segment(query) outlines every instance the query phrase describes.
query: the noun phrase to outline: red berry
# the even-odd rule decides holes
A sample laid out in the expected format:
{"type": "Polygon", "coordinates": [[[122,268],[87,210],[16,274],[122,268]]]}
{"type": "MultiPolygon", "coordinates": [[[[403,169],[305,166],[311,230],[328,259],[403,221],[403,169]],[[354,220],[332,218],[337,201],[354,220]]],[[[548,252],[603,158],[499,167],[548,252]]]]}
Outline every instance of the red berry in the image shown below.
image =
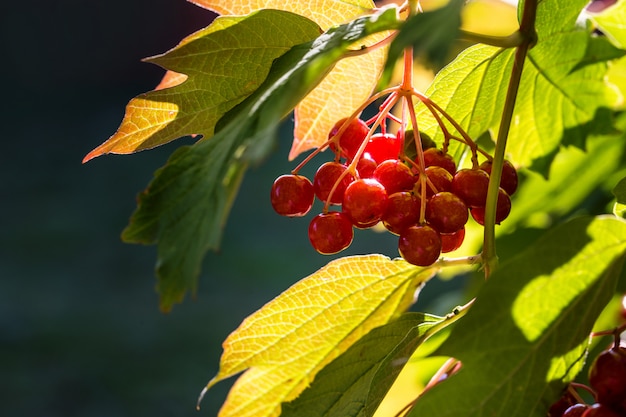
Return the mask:
{"type": "Polygon", "coordinates": [[[379,133],[372,135],[364,151],[364,155],[367,155],[379,164],[388,159],[398,159],[402,145],[402,141],[397,139],[396,135],[379,133]]]}
{"type": "Polygon", "coordinates": [[[354,177],[349,173],[345,174],[331,195],[329,195],[341,175],[346,171],[347,167],[343,164],[331,161],[321,165],[314,176],[313,185],[315,194],[322,202],[326,203],[330,199],[329,204],[341,205],[345,191],[345,190],[350,183],[354,181],[354,177]]]}
{"type": "Polygon", "coordinates": [[[600,353],[594,360],[590,367],[589,376],[589,381],[590,385],[595,391],[597,395],[597,401],[603,404],[622,407],[626,406],[626,348],[619,346],[613,346],[613,347],[600,353]]]}
{"type": "MultiPolygon", "coordinates": [[[[369,132],[369,128],[362,119],[355,118],[350,121],[346,129],[340,136],[335,138],[329,145],[329,146],[336,154],[340,146],[341,150],[340,156],[350,160],[352,160],[365,138],[369,132]]],[[[329,139],[336,135],[340,129],[347,120],[347,117],[337,121],[329,133],[329,139]]]]}
{"type": "Polygon", "coordinates": [[[438,258],[441,252],[441,240],[437,231],[428,225],[415,225],[406,229],[400,234],[398,248],[400,255],[409,263],[419,266],[428,266],[433,264],[438,258]]]}
{"type": "Polygon", "coordinates": [[[400,235],[403,230],[418,223],[420,211],[420,199],[412,193],[404,191],[394,193],[388,196],[387,207],[381,219],[387,230],[396,235],[400,235]]]}
{"type": "Polygon", "coordinates": [[[312,206],[314,198],[314,193],[313,186],[308,178],[298,175],[289,174],[278,177],[274,182],[271,189],[270,198],[272,206],[277,213],[284,216],[293,217],[298,217],[303,216],[308,213],[312,206]]]}
{"type": "Polygon", "coordinates": [[[550,406],[548,413],[548,417],[562,417],[563,414],[569,407],[578,403],[578,400],[571,394],[569,390],[565,390],[561,397],[554,403],[550,406]]]}
{"type": "Polygon", "coordinates": [[[452,192],[461,198],[465,202],[468,207],[484,207],[486,203],[487,193],[489,182],[489,174],[481,169],[460,169],[454,176],[452,183],[452,192]]]}
{"type": "Polygon", "coordinates": [[[354,233],[350,220],[341,212],[320,213],[311,220],[308,231],[310,241],[315,250],[322,254],[332,254],[337,253],[347,248],[352,242],[354,233]]]}
{"type": "MultiPolygon", "coordinates": [[[[499,188],[496,210],[495,219],[495,224],[500,224],[503,220],[507,218],[510,213],[511,207],[511,201],[509,195],[501,188],[499,188]]],[[[475,221],[481,225],[485,226],[484,225],[485,207],[472,207],[470,212],[475,221]]]]}
{"type": "Polygon", "coordinates": [[[388,197],[384,187],[377,180],[366,178],[368,179],[360,179],[353,182],[347,187],[344,196],[342,210],[352,222],[353,225],[359,228],[365,228],[370,227],[379,222],[386,209],[388,197]]]}
{"type": "Polygon", "coordinates": [[[580,403],[571,406],[566,409],[561,416],[564,417],[582,417],[585,412],[586,411],[590,408],[588,405],[580,403]]]}
{"type": "MultiPolygon", "coordinates": [[[[445,168],[452,175],[454,175],[456,171],[456,164],[453,158],[449,154],[445,153],[440,149],[434,148],[430,148],[424,151],[424,157],[425,167],[434,166],[439,166],[445,168]]],[[[416,160],[418,164],[419,162],[416,160]]]]}
{"type": "Polygon", "coordinates": [[[428,223],[440,233],[454,233],[464,227],[468,220],[469,215],[467,207],[461,199],[453,193],[447,192],[442,192],[436,194],[430,198],[426,205],[426,209],[425,216],[428,223]]]}
{"type": "Polygon", "coordinates": [[[582,417],[624,417],[624,413],[621,413],[611,408],[607,405],[602,403],[597,403],[590,406],[582,415],[582,417]]]}
{"type": "Polygon", "coordinates": [[[440,236],[442,244],[441,252],[446,253],[451,252],[457,249],[462,245],[465,235],[465,226],[456,232],[451,234],[447,234],[441,233],[440,236]]]}
{"type": "MultiPolygon", "coordinates": [[[[501,178],[500,187],[504,189],[510,196],[514,194],[517,188],[518,184],[518,176],[517,171],[510,161],[504,159],[501,178]]],[[[492,165],[492,161],[485,161],[480,165],[480,169],[484,170],[489,174],[491,174],[492,165]]]]}
{"type": "Polygon", "coordinates": [[[377,164],[372,158],[367,155],[363,155],[359,160],[356,168],[359,178],[372,178],[374,174],[377,164]]]}
{"type": "Polygon", "coordinates": [[[427,185],[427,191],[426,195],[429,197],[439,192],[447,191],[451,191],[451,188],[453,177],[445,168],[438,166],[430,166],[425,169],[425,173],[427,177],[435,188],[436,191],[427,185]]]}
{"type": "Polygon", "coordinates": [[[389,195],[396,192],[412,190],[415,182],[415,178],[410,168],[399,160],[396,159],[384,161],[378,165],[374,172],[373,177],[375,179],[383,185],[389,195]]]}

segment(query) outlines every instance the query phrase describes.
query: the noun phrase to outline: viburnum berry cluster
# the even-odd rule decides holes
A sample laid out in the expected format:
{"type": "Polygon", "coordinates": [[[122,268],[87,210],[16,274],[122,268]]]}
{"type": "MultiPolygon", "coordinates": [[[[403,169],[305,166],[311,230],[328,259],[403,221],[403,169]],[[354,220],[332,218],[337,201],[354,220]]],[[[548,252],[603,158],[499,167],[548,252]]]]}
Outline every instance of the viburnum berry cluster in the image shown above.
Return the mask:
{"type": "MultiPolygon", "coordinates": [[[[311,245],[321,254],[334,254],[347,248],[353,240],[354,228],[365,229],[381,224],[390,232],[398,236],[398,248],[400,255],[410,263],[420,266],[428,266],[434,263],[440,255],[458,249],[464,240],[466,223],[470,217],[484,226],[488,187],[492,166],[492,157],[478,148],[464,132],[460,139],[451,134],[435,112],[447,139],[441,149],[420,134],[418,130],[407,129],[407,123],[391,114],[390,109],[399,99],[393,92],[380,107],[378,114],[367,121],[355,116],[337,121],[328,135],[328,141],[289,174],[278,177],[271,188],[271,204],[278,214],[291,217],[305,216],[310,210],[316,198],[324,204],[323,211],[311,220],[308,231],[311,245]],[[447,150],[450,139],[457,139],[468,145],[472,155],[472,168],[460,168],[447,150]],[[297,171],[315,155],[326,148],[333,150],[334,159],[320,165],[311,181],[297,171]],[[397,122],[400,126],[395,135],[387,130],[387,121],[397,122]]],[[[502,171],[495,220],[497,225],[509,215],[511,208],[511,196],[517,189],[518,178],[516,168],[505,159],[502,171]]],[[[415,115],[411,112],[412,125],[416,127],[415,115]]],[[[419,94],[423,102],[428,99],[419,94]]]]}
{"type": "MultiPolygon", "coordinates": [[[[614,340],[610,347],[601,352],[594,359],[589,368],[589,386],[581,384],[571,384],[558,401],[552,405],[549,411],[549,417],[626,417],[626,347],[622,346],[620,336],[626,329],[626,324],[610,332],[614,336],[614,340]],[[594,399],[593,404],[588,404],[578,395],[576,388],[584,389],[591,394],[594,399]]],[[[595,335],[603,335],[607,332],[600,332],[595,335]]]]}

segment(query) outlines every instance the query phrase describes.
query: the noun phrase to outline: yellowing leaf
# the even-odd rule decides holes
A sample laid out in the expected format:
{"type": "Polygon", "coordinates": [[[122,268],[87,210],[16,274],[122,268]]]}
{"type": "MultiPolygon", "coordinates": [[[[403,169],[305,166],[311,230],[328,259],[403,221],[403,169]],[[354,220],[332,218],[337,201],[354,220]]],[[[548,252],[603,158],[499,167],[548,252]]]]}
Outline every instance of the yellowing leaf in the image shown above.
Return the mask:
{"type": "MultiPolygon", "coordinates": [[[[336,122],[345,117],[349,117],[370,96],[378,81],[379,76],[385,64],[386,48],[380,48],[367,54],[346,59],[340,61],[330,73],[295,109],[295,119],[294,140],[288,159],[293,160],[301,153],[320,146],[328,140],[328,133],[336,122]]],[[[388,31],[368,38],[368,45],[389,36],[388,31]]]]}
{"type": "Polygon", "coordinates": [[[169,70],[157,89],[132,99],[127,106],[125,115],[120,127],[114,135],[84,158],[84,162],[106,153],[131,153],[155,147],[187,135],[203,135],[204,139],[213,136],[217,121],[226,113],[253,93],[268,76],[273,61],[296,45],[308,42],[320,35],[319,26],[307,18],[294,14],[276,10],[261,10],[246,16],[227,16],[218,18],[209,26],[191,35],[170,51],[147,60],[169,70]]]}
{"type": "Polygon", "coordinates": [[[233,387],[220,413],[220,417],[265,417],[280,415],[280,403],[292,400],[308,385],[320,370],[372,329],[388,322],[410,306],[419,287],[433,275],[434,269],[420,269],[402,260],[392,260],[381,255],[347,257],[333,261],[315,273],[297,283],[245,320],[225,341],[218,375],[209,382],[207,389],[224,379],[246,370],[233,387]]]}
{"type": "Polygon", "coordinates": [[[188,0],[197,5],[214,11],[222,15],[240,15],[247,14],[260,9],[272,9],[288,11],[307,17],[317,23],[324,31],[335,25],[349,21],[358,16],[369,12],[374,7],[374,3],[370,0],[314,0],[305,2],[299,1],[269,0],[188,0]]]}
{"type": "MultiPolygon", "coordinates": [[[[328,138],[328,133],[337,120],[351,115],[370,95],[376,86],[380,74],[385,64],[386,48],[380,48],[367,54],[346,59],[338,63],[329,74],[295,109],[294,141],[289,156],[290,161],[307,150],[321,146],[328,138]]],[[[213,0],[189,0],[194,3],[222,14],[244,14],[262,8],[273,8],[297,13],[314,21],[324,30],[338,24],[346,22],[358,16],[372,11],[374,4],[371,0],[317,0],[305,2],[299,2],[276,0],[243,0],[235,1],[213,0]]],[[[368,39],[368,44],[373,44],[390,34],[386,32],[374,36],[368,39]]]]}

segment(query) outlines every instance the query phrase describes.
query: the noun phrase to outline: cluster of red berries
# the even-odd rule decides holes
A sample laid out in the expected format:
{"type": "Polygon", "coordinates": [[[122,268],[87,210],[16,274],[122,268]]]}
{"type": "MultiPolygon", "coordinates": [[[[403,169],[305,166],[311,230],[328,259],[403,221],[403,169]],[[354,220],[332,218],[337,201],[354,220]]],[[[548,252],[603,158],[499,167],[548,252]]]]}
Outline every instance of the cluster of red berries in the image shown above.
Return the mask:
{"type": "Polygon", "coordinates": [[[607,349],[601,352],[590,365],[589,372],[589,386],[580,385],[592,394],[595,402],[591,405],[584,402],[570,386],[564,394],[549,410],[549,417],[626,417],[626,347],[620,345],[619,330],[617,330],[614,343],[607,349]]]}
{"type": "MultiPolygon", "coordinates": [[[[311,220],[308,231],[311,245],[321,254],[333,254],[345,249],[352,243],[355,228],[369,228],[381,223],[390,232],[399,236],[398,251],[405,260],[420,267],[433,264],[441,254],[455,250],[462,244],[465,234],[465,227],[470,215],[480,224],[484,224],[485,207],[492,160],[487,160],[471,169],[457,169],[454,159],[443,150],[433,147],[423,150],[419,156],[407,156],[404,143],[409,136],[414,140],[412,132],[401,130],[396,134],[384,132],[373,133],[367,123],[358,118],[339,120],[329,134],[328,147],[334,152],[335,160],[321,164],[312,181],[306,177],[295,173],[279,176],[271,188],[271,204],[278,214],[291,217],[303,216],[309,212],[316,197],[324,204],[324,210],[311,220]]],[[[516,191],[518,180],[517,173],[511,162],[505,161],[497,203],[496,224],[507,218],[511,208],[510,195],[516,191]]]]}

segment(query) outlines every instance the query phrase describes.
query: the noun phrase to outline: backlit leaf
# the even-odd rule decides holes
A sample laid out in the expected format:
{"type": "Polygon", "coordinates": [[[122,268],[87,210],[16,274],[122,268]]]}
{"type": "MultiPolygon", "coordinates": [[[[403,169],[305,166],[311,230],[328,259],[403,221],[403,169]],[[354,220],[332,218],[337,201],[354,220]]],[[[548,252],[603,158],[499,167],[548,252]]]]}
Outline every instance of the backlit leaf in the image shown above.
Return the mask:
{"type": "Polygon", "coordinates": [[[306,2],[275,0],[189,0],[190,2],[202,7],[212,10],[222,15],[244,15],[262,9],[271,9],[288,11],[294,13],[304,16],[315,22],[325,31],[334,25],[345,23],[359,16],[363,15],[372,11],[374,4],[371,0],[311,0],[306,2]]]}
{"type": "Polygon", "coordinates": [[[141,95],[131,100],[127,106],[124,118],[117,132],[108,140],[85,157],[84,162],[103,154],[110,153],[126,154],[152,148],[187,135],[201,135],[206,139],[213,136],[216,122],[228,111],[255,91],[267,76],[273,60],[282,55],[295,45],[310,41],[320,34],[319,27],[313,22],[299,15],[272,10],[263,10],[248,16],[217,18],[210,26],[187,37],[178,46],[164,54],[146,60],[170,70],[156,90],[141,95]]]}
{"type": "Polygon", "coordinates": [[[596,23],[604,34],[618,47],[622,49],[626,49],[626,3],[623,1],[617,1],[615,4],[598,13],[588,12],[587,14],[592,21],[596,23]]]}
{"type": "MultiPolygon", "coordinates": [[[[138,206],[122,236],[125,241],[146,244],[158,244],[157,276],[162,310],[169,310],[174,303],[181,301],[188,290],[195,291],[202,258],[207,251],[218,247],[223,225],[246,166],[251,161],[257,161],[267,155],[274,141],[279,123],[294,107],[324,76],[343,55],[353,41],[397,26],[398,20],[395,10],[387,9],[378,14],[357,19],[352,23],[334,28],[315,41],[297,46],[275,60],[267,78],[254,93],[219,120],[214,138],[180,148],[171,156],[166,166],[159,170],[145,192],[140,195],[138,206]]],[[[275,13],[292,15],[287,12],[273,11],[275,13]]]]}
{"type": "MultiPolygon", "coordinates": [[[[377,83],[378,77],[384,65],[386,53],[384,47],[370,53],[341,61],[328,75],[295,109],[294,142],[288,158],[293,159],[303,152],[321,146],[328,138],[328,133],[337,120],[351,115],[371,94],[377,83]]],[[[375,5],[372,0],[317,0],[302,2],[275,0],[238,0],[234,1],[214,0],[190,0],[194,3],[222,14],[245,14],[261,8],[268,8],[285,10],[300,14],[314,21],[324,30],[338,24],[347,22],[361,15],[371,13],[375,5]]],[[[389,35],[388,32],[370,37],[366,43],[372,44],[389,35]]]]}
{"type": "Polygon", "coordinates": [[[589,334],[597,318],[614,294],[626,251],[626,222],[611,216],[603,216],[595,218],[578,218],[554,228],[523,252],[500,266],[479,291],[475,302],[465,317],[458,321],[437,353],[459,359],[464,364],[459,372],[425,393],[417,402],[409,416],[436,415],[440,417],[498,416],[521,417],[544,417],[548,408],[559,396],[566,384],[582,369],[589,340],[589,334]]]}
{"type": "Polygon", "coordinates": [[[311,385],[295,401],[283,405],[282,417],[351,417],[372,415],[400,372],[404,368],[415,349],[429,337],[454,320],[418,313],[406,313],[398,319],[383,326],[374,329],[352,346],[344,353],[319,372],[311,385]]]}
{"type": "MultiPolygon", "coordinates": [[[[530,50],[525,64],[508,141],[507,154],[516,165],[529,167],[546,174],[551,160],[562,142],[582,147],[586,136],[592,132],[606,132],[611,125],[605,110],[614,107],[621,99],[606,80],[607,60],[618,58],[623,52],[611,47],[605,39],[593,38],[588,31],[576,25],[576,19],[586,0],[553,0],[539,3],[536,26],[539,40],[536,46],[530,50]]],[[[477,45],[466,50],[453,62],[439,73],[427,94],[461,124],[474,139],[486,132],[498,128],[514,57],[514,49],[507,50],[487,45],[477,45]]],[[[430,113],[420,104],[420,127],[440,143],[443,137],[430,113]]],[[[463,149],[454,142],[452,149],[458,157],[463,149]]]]}
{"type": "Polygon", "coordinates": [[[218,375],[209,382],[207,388],[224,379],[244,371],[231,390],[219,416],[256,417],[277,416],[280,412],[280,403],[292,400],[309,385],[318,372],[371,330],[395,318],[412,304],[418,288],[433,275],[434,270],[418,268],[402,260],[392,260],[381,255],[346,257],[330,262],[327,266],[297,283],[249,317],[225,341],[218,375]]]}

